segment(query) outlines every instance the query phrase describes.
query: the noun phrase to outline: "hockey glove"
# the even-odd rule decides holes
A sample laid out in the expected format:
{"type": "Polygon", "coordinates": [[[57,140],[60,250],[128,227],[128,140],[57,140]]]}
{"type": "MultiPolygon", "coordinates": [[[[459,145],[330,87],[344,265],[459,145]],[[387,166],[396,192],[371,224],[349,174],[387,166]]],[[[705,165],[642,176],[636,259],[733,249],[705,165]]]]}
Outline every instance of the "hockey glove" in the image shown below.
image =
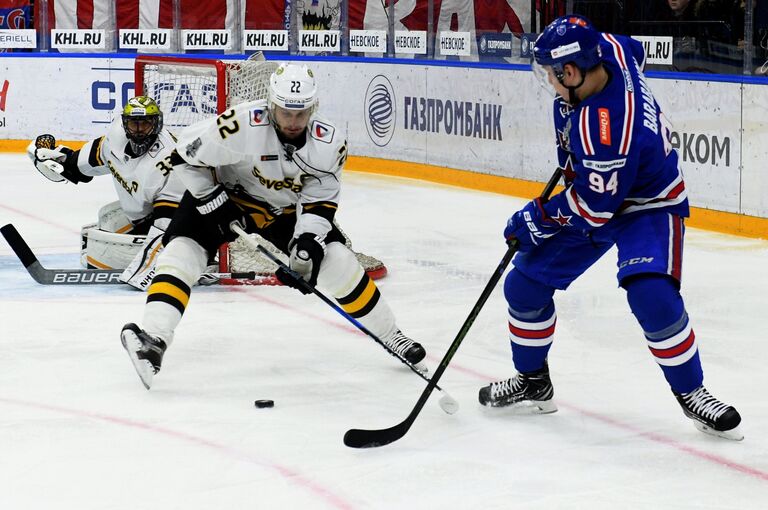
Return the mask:
{"type": "Polygon", "coordinates": [[[45,177],[54,182],[62,182],[67,180],[76,184],[79,182],[90,182],[93,177],[83,175],[77,167],[77,154],[71,149],[62,145],[55,147],[56,141],[52,135],[46,134],[37,137],[27,148],[27,153],[38,171],[45,177]]]}
{"type": "Polygon", "coordinates": [[[210,194],[203,198],[197,200],[196,208],[203,217],[213,231],[218,233],[224,241],[229,242],[236,240],[238,235],[230,228],[231,223],[236,223],[244,230],[248,231],[251,222],[248,215],[230,199],[226,189],[223,185],[218,185],[210,194]]]}
{"type": "Polygon", "coordinates": [[[305,295],[312,293],[306,286],[306,282],[302,283],[302,279],[300,275],[291,269],[282,267],[278,267],[275,273],[276,278],[282,283],[287,286],[298,290],[305,295]]]}
{"type": "Polygon", "coordinates": [[[321,263],[325,255],[326,246],[322,238],[318,235],[307,232],[302,234],[297,238],[292,240],[289,246],[290,251],[289,266],[306,280],[312,286],[316,285],[321,263]]]}
{"type": "Polygon", "coordinates": [[[528,251],[539,245],[545,240],[559,232],[562,228],[560,223],[549,217],[543,208],[543,204],[540,198],[536,198],[510,217],[504,230],[504,236],[508,243],[517,238],[519,245],[518,250],[522,252],[528,251]]]}

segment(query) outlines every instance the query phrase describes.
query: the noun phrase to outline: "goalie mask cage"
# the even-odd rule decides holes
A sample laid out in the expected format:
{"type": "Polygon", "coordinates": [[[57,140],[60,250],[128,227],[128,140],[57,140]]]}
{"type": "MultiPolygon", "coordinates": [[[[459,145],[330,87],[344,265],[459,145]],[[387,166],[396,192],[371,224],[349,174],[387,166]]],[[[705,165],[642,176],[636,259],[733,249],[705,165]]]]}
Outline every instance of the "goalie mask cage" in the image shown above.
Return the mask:
{"type": "MultiPolygon", "coordinates": [[[[239,103],[267,98],[269,78],[279,64],[275,62],[264,60],[261,53],[255,53],[245,60],[228,63],[220,60],[177,56],[138,56],[135,61],[135,95],[147,95],[154,98],[162,110],[164,125],[173,133],[193,123],[218,114],[239,103]]],[[[240,240],[221,246],[219,253],[219,272],[254,272],[259,275],[271,275],[271,278],[255,280],[223,280],[228,284],[280,284],[274,276],[277,266],[264,256],[240,240]]],[[[383,263],[377,259],[357,252],[356,257],[371,278],[377,279],[386,275],[387,270],[383,263]]],[[[264,239],[259,237],[259,242],[287,263],[287,256],[264,239]]],[[[348,236],[346,245],[352,249],[348,236]]]]}

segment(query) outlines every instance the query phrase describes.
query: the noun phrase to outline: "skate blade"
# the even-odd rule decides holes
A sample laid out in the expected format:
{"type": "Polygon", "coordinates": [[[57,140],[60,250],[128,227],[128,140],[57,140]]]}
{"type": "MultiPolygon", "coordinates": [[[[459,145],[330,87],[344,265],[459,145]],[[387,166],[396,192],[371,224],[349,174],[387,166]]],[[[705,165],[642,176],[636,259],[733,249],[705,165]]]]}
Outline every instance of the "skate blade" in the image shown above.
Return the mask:
{"type": "Polygon", "coordinates": [[[727,431],[718,431],[708,426],[697,421],[694,421],[694,425],[698,430],[707,434],[715,436],[734,441],[741,441],[745,438],[741,431],[739,426],[727,431]]]}
{"type": "Polygon", "coordinates": [[[558,410],[554,401],[550,399],[545,401],[535,401],[527,400],[504,406],[485,406],[508,410],[509,414],[518,415],[551,414],[558,410]]]}
{"type": "Polygon", "coordinates": [[[134,332],[130,330],[125,330],[121,332],[121,340],[140,379],[145,388],[149,390],[152,384],[154,375],[154,370],[150,362],[146,360],[139,359],[136,353],[142,350],[143,346],[141,342],[134,332]]]}

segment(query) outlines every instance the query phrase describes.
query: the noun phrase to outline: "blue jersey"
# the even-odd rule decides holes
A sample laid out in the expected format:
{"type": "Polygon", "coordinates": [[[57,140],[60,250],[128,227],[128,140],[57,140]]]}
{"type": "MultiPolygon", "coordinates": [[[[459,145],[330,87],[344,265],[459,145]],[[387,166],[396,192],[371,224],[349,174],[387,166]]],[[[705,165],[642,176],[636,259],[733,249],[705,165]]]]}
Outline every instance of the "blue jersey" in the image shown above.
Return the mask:
{"type": "Polygon", "coordinates": [[[653,96],[642,71],[645,55],[641,43],[627,37],[604,33],[601,40],[602,64],[611,77],[604,89],[572,107],[559,96],[554,103],[554,123],[557,135],[559,165],[564,169],[566,189],[552,198],[544,207],[546,213],[563,226],[589,230],[600,227],[616,216],[661,209],[685,218],[689,212],[687,194],[676,151],[672,148],[669,138],[671,127],[653,96]]]}

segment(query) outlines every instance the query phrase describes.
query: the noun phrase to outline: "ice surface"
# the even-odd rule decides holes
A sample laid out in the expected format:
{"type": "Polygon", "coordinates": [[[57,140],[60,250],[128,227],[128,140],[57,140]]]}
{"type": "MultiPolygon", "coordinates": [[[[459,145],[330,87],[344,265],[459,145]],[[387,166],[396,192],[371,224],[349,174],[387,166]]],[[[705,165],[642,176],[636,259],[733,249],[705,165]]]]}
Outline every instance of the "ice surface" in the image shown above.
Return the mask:
{"type": "MultiPolygon", "coordinates": [[[[151,391],[145,391],[118,341],[122,324],[141,320],[144,296],[123,286],[46,287],[34,283],[4,242],[0,239],[0,509],[110,510],[148,508],[194,510],[259,508],[314,509],[757,509],[768,508],[768,348],[765,331],[768,242],[688,230],[683,291],[701,351],[707,387],[716,396],[737,406],[743,417],[744,442],[729,442],[697,432],[676,404],[615,281],[615,252],[611,252],[565,293],[556,294],[559,322],[550,362],[559,412],[551,415],[522,417],[478,406],[478,387],[513,374],[501,287],[497,288],[440,382],[462,405],[453,417],[439,410],[436,391],[407,435],[387,448],[356,451],[343,446],[341,437],[348,428],[384,428],[400,422],[412,409],[425,384],[316,298],[283,287],[197,287],[151,391]],[[275,399],[273,409],[255,409],[254,399],[275,399]]],[[[402,179],[347,173],[339,219],[357,249],[386,261],[390,275],[379,283],[403,330],[428,348],[427,364],[434,370],[504,252],[501,230],[508,215],[525,202],[520,199],[402,179]]],[[[1,155],[0,224],[14,223],[47,267],[78,267],[79,226],[95,220],[98,207],[115,198],[108,176],[78,186],[46,182],[23,155],[1,155]]]]}

